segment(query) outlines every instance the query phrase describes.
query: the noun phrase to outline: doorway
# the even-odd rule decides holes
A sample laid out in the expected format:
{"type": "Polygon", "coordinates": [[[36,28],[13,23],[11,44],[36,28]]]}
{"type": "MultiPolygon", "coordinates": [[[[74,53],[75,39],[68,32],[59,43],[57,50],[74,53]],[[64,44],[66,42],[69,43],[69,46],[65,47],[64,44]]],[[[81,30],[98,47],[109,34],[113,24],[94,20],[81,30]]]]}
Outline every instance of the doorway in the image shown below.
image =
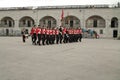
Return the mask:
{"type": "Polygon", "coordinates": [[[117,30],[113,30],[113,38],[116,38],[118,34],[118,31],[117,30]]]}
{"type": "Polygon", "coordinates": [[[9,36],[9,29],[6,29],[6,36],[9,36]]]}

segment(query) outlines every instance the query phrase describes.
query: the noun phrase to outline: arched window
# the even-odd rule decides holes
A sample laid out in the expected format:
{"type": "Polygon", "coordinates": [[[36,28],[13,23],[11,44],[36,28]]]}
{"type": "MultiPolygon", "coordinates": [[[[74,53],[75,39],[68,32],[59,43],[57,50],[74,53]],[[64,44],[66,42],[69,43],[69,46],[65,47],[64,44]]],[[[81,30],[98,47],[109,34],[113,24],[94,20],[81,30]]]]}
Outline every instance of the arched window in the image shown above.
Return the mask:
{"type": "Polygon", "coordinates": [[[10,17],[4,17],[1,21],[1,27],[14,27],[14,20],[10,17]]]}
{"type": "Polygon", "coordinates": [[[24,16],[26,17],[21,18],[19,22],[19,27],[32,27],[34,24],[34,20],[30,17],[28,16],[24,16]]]}
{"type": "Polygon", "coordinates": [[[111,28],[117,28],[118,26],[118,19],[115,17],[114,16],[111,20],[111,28]]]}
{"type": "Polygon", "coordinates": [[[89,28],[105,28],[105,21],[102,17],[98,16],[94,15],[96,16],[93,16],[89,17],[86,21],[86,27],[89,28]]]}
{"type": "Polygon", "coordinates": [[[66,16],[63,20],[63,26],[68,27],[80,27],[80,21],[77,17],[70,15],[72,16],[68,15],[70,16],[66,16]]]}
{"type": "Polygon", "coordinates": [[[39,23],[41,26],[50,27],[51,28],[52,27],[56,27],[56,19],[51,16],[46,16],[42,18],[39,22],[39,23]]]}

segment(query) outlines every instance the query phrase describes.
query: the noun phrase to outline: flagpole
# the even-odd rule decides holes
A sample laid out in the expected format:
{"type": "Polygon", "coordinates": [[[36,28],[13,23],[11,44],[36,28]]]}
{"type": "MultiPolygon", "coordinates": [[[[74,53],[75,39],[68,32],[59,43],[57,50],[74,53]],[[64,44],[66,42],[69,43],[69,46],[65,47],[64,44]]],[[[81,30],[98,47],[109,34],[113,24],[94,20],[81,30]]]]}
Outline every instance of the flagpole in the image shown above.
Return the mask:
{"type": "Polygon", "coordinates": [[[63,22],[64,14],[64,10],[62,8],[61,19],[61,26],[63,26],[63,22]]]}

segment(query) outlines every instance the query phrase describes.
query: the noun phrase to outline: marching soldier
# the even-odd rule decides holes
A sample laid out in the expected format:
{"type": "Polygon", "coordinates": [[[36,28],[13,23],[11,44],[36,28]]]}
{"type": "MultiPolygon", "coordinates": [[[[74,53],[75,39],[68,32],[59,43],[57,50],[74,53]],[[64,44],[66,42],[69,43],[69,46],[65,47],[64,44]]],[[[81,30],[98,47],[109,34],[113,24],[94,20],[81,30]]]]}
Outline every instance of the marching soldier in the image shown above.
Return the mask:
{"type": "Polygon", "coordinates": [[[49,40],[49,44],[52,44],[52,34],[53,36],[52,28],[50,28],[49,40]]]}
{"type": "Polygon", "coordinates": [[[40,45],[42,44],[40,44],[41,38],[41,28],[39,24],[36,30],[36,32],[38,39],[37,44],[40,45]]]}
{"type": "Polygon", "coordinates": [[[52,31],[52,44],[54,44],[55,40],[55,28],[53,26],[52,31]]]}
{"type": "Polygon", "coordinates": [[[81,43],[82,39],[82,30],[83,29],[79,28],[79,40],[81,43]]]}
{"type": "Polygon", "coordinates": [[[49,45],[50,35],[50,29],[51,28],[47,27],[46,32],[46,44],[49,45]]]}
{"type": "Polygon", "coordinates": [[[68,43],[69,41],[69,36],[68,29],[66,29],[65,39],[66,37],[65,42],[68,43]]]}
{"type": "Polygon", "coordinates": [[[67,40],[66,33],[66,28],[64,27],[62,31],[63,38],[63,42],[66,43],[66,38],[67,40]]]}
{"type": "Polygon", "coordinates": [[[77,29],[72,30],[75,32],[73,32],[74,36],[74,42],[77,42],[77,29]]]}
{"type": "Polygon", "coordinates": [[[71,39],[73,43],[74,41],[74,29],[72,27],[71,32],[72,36],[71,39]]]}
{"type": "Polygon", "coordinates": [[[56,40],[56,44],[58,44],[59,40],[59,31],[57,27],[55,30],[56,40]]]}
{"type": "Polygon", "coordinates": [[[44,26],[43,26],[41,31],[42,39],[42,44],[45,45],[46,34],[46,30],[44,26]]]}
{"type": "Polygon", "coordinates": [[[71,28],[68,29],[68,30],[69,42],[73,41],[71,39],[72,35],[71,28]]]}
{"type": "Polygon", "coordinates": [[[62,38],[63,40],[62,31],[62,27],[60,25],[59,32],[60,44],[62,44],[62,38]]]}
{"type": "Polygon", "coordinates": [[[36,26],[35,24],[32,28],[30,33],[32,38],[32,43],[36,45],[36,39],[37,41],[36,32],[36,26]]]}
{"type": "Polygon", "coordinates": [[[80,34],[80,31],[78,27],[76,31],[77,33],[77,42],[78,42],[80,34]]]}

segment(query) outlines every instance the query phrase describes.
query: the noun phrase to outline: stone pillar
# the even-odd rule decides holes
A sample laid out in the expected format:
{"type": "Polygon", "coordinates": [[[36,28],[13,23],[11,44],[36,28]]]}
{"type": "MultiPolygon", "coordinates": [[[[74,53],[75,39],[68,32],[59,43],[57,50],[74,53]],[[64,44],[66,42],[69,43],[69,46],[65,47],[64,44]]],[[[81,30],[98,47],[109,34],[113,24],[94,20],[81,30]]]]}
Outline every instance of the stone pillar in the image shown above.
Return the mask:
{"type": "Polygon", "coordinates": [[[81,15],[82,17],[80,21],[81,26],[80,24],[81,28],[82,28],[86,29],[85,22],[86,24],[85,18],[85,14],[86,16],[84,8],[82,11],[81,9],[81,15]]]}
{"type": "Polygon", "coordinates": [[[39,21],[38,18],[39,20],[39,16],[38,13],[39,15],[39,10],[35,9],[31,10],[33,11],[34,19],[34,25],[37,25],[35,26],[39,25],[39,21]]]}
{"type": "Polygon", "coordinates": [[[14,22],[13,35],[21,35],[21,30],[19,26],[19,20],[17,18],[14,22]]]}
{"type": "Polygon", "coordinates": [[[105,37],[108,37],[106,38],[110,37],[111,34],[109,34],[110,25],[110,21],[111,20],[107,19],[104,21],[106,22],[105,27],[105,37]]]}
{"type": "Polygon", "coordinates": [[[35,24],[36,26],[39,25],[39,21],[37,17],[35,19],[35,24]]]}
{"type": "Polygon", "coordinates": [[[85,29],[86,27],[85,28],[85,23],[84,19],[81,19],[80,23],[80,27],[85,29]]]}
{"type": "Polygon", "coordinates": [[[19,29],[19,20],[16,19],[14,22],[14,27],[15,29],[19,29]]]}
{"type": "Polygon", "coordinates": [[[34,26],[35,24],[37,26],[38,23],[36,19],[35,20],[34,26]]]}

